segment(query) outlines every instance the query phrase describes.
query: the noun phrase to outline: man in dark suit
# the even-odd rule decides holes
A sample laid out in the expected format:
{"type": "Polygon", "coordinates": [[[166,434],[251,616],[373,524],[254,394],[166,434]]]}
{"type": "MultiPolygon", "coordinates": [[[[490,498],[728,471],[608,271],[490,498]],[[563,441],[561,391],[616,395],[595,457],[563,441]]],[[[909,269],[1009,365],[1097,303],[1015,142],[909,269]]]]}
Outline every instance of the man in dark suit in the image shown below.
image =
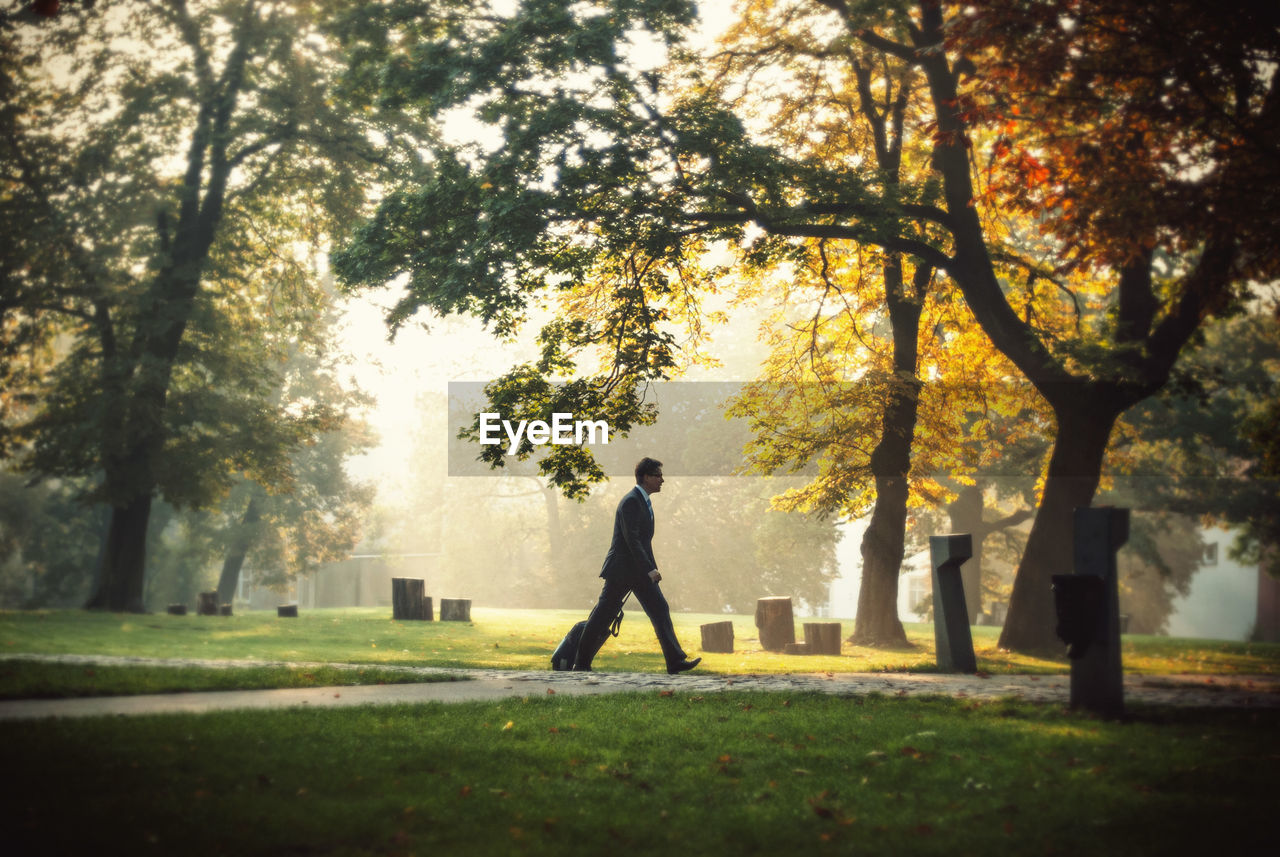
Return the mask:
{"type": "Polygon", "coordinates": [[[635,470],[636,487],[626,494],[617,507],[611,544],[600,574],[605,582],[598,600],[589,617],[582,635],[574,667],[578,671],[590,671],[592,661],[607,635],[607,628],[619,611],[628,593],[634,593],[652,623],[666,661],[668,673],[674,674],[692,669],[702,658],[690,661],[676,638],[667,602],[658,585],[661,578],[651,547],[654,530],[654,518],[650,495],[659,493],[664,480],[661,461],[646,457],[637,463],[635,470]]]}

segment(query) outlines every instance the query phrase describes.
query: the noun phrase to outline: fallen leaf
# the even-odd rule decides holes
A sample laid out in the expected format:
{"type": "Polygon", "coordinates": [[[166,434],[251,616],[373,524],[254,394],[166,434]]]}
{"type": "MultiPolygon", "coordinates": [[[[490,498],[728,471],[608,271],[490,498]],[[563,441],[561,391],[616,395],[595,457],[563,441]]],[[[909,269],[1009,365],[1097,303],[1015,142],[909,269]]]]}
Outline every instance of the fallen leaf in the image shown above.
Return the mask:
{"type": "Polygon", "coordinates": [[[555,695],[556,691],[555,690],[551,688],[547,688],[547,695],[555,695]]]}
{"type": "Polygon", "coordinates": [[[507,731],[511,730],[514,726],[514,722],[509,720],[502,728],[502,731],[507,731]]]}
{"type": "Polygon", "coordinates": [[[670,697],[674,696],[674,691],[668,690],[663,690],[665,691],[660,691],[659,696],[662,697],[670,697]]]}

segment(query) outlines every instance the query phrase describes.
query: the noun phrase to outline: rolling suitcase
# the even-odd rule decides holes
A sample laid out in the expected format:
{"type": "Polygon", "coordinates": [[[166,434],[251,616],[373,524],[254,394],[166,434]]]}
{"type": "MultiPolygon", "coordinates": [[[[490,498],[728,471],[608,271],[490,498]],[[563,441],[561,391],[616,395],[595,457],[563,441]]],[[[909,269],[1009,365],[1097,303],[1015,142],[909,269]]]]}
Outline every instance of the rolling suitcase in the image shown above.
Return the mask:
{"type": "MultiPolygon", "coordinates": [[[[573,668],[583,633],[587,624],[584,620],[576,623],[568,632],[551,656],[551,668],[556,671],[569,671],[573,668]]],[[[606,630],[604,638],[600,641],[601,645],[608,636],[618,636],[624,613],[621,606],[617,615],[606,630]]],[[[627,599],[624,599],[624,606],[627,599]]]]}

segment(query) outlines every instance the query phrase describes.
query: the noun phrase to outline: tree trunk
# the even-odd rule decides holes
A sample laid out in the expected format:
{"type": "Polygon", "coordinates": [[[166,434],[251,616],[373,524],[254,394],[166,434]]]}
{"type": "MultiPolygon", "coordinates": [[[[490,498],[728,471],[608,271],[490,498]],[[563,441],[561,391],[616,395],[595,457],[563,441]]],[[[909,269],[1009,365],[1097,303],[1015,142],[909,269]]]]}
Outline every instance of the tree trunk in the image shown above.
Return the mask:
{"type": "Polygon", "coordinates": [[[972,537],[972,557],[962,566],[961,576],[966,606],[970,625],[975,624],[982,613],[982,592],[981,585],[983,541],[988,533],[983,520],[984,503],[982,489],[978,486],[963,486],[959,491],[955,500],[947,506],[952,534],[969,533],[972,537]]]}
{"type": "Polygon", "coordinates": [[[998,643],[1000,648],[1027,653],[1061,652],[1062,645],[1055,633],[1056,622],[1051,587],[1051,575],[1072,573],[1074,508],[1090,505],[1100,480],[1101,468],[1112,427],[1123,407],[1108,404],[1103,385],[1081,384],[1075,395],[1067,394],[1055,408],[1058,426],[1044,490],[1020,564],[1015,575],[1007,619],[998,643]]]}
{"type": "Polygon", "coordinates": [[[103,455],[104,493],[112,501],[112,522],[100,585],[86,607],[119,611],[142,612],[146,556],[146,537],[152,500],[157,488],[154,467],[166,439],[165,413],[167,398],[182,339],[193,314],[209,252],[221,222],[227,188],[234,162],[227,156],[230,120],[245,80],[244,69],[255,34],[255,6],[247,3],[235,34],[235,42],[215,89],[204,93],[186,157],[186,169],[180,190],[177,222],[171,232],[164,216],[158,218],[157,237],[164,250],[163,262],[148,287],[137,312],[138,323],[129,348],[115,349],[115,330],[104,328],[103,354],[117,354],[117,359],[103,362],[103,388],[115,392],[110,422],[104,428],[105,436],[124,439],[119,449],[105,448],[103,455]]]}
{"type": "Polygon", "coordinates": [[[854,633],[850,640],[856,645],[879,647],[905,647],[909,645],[898,612],[898,583],[904,553],[906,512],[908,488],[905,478],[891,479],[876,477],[877,498],[870,522],[862,540],[861,550],[863,563],[854,633]]]}
{"type": "Polygon", "coordinates": [[[148,492],[134,497],[123,506],[112,506],[101,571],[96,588],[86,605],[86,609],[141,613],[145,612],[143,593],[145,574],[146,541],[153,496],[148,492]]]}
{"type": "Polygon", "coordinates": [[[226,604],[232,603],[244,561],[255,534],[256,526],[261,516],[258,490],[255,486],[241,523],[225,558],[217,589],[219,602],[226,604]]]}
{"type": "Polygon", "coordinates": [[[870,461],[876,487],[876,500],[861,546],[863,562],[853,642],[865,646],[909,647],[898,613],[898,584],[904,553],[911,451],[917,421],[919,392],[917,373],[919,322],[923,302],[919,299],[932,273],[924,267],[916,269],[914,298],[905,297],[901,262],[894,257],[884,265],[885,290],[893,337],[893,377],[884,406],[881,435],[870,461]]]}

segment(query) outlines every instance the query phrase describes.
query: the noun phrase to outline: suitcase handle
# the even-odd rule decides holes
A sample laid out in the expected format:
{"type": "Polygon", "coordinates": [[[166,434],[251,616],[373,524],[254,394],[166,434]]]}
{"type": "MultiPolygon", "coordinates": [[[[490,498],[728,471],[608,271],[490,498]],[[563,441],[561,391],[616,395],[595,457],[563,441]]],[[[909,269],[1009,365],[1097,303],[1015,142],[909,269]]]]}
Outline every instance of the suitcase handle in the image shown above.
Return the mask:
{"type": "Polygon", "coordinates": [[[610,634],[615,637],[619,635],[620,631],[620,627],[624,617],[623,608],[630,595],[629,591],[618,611],[619,612],[612,622],[609,629],[610,634]]]}

